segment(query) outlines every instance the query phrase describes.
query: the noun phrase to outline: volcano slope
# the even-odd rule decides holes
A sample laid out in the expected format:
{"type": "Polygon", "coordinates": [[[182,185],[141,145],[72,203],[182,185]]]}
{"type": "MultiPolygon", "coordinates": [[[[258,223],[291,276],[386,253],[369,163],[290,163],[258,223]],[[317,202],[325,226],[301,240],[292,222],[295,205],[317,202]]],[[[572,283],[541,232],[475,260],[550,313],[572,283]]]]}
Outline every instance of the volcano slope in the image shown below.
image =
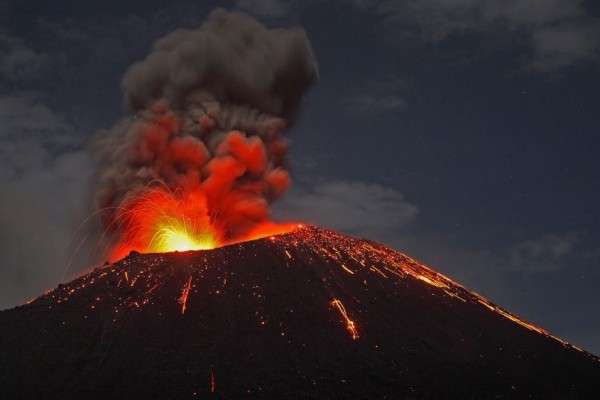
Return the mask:
{"type": "Polygon", "coordinates": [[[0,399],[192,399],[196,398],[403,399],[493,399],[512,398],[545,399],[595,398],[600,389],[600,363],[597,358],[530,325],[407,256],[377,244],[313,227],[303,227],[291,233],[207,251],[140,255],[134,252],[119,262],[101,267],[26,304],[0,313],[0,399]]]}

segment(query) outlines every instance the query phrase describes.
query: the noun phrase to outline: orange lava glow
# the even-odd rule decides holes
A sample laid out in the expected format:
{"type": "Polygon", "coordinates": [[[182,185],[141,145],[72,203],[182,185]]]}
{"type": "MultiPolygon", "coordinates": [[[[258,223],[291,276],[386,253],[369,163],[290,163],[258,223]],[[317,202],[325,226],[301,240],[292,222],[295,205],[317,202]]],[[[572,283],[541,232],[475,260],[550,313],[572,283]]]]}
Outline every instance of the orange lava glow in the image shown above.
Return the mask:
{"type": "Polygon", "coordinates": [[[216,381],[213,370],[211,368],[210,373],[210,391],[211,393],[215,393],[216,387],[216,381]]]}
{"type": "Polygon", "coordinates": [[[144,192],[134,199],[129,201],[118,213],[118,219],[119,228],[123,233],[118,242],[110,251],[109,258],[113,262],[124,257],[132,251],[137,251],[141,253],[159,253],[179,251],[208,250],[227,245],[290,232],[302,226],[294,223],[275,223],[267,220],[253,223],[243,235],[231,238],[219,225],[217,216],[208,216],[205,193],[201,190],[191,191],[184,193],[172,193],[162,188],[154,188],[144,192]]]}
{"type": "Polygon", "coordinates": [[[181,306],[181,315],[185,314],[185,310],[186,312],[188,298],[192,283],[192,278],[190,275],[190,277],[183,288],[182,291],[181,295],[178,301],[181,306]]]}
{"type": "Polygon", "coordinates": [[[344,306],[342,302],[338,299],[334,299],[330,302],[332,306],[336,307],[336,308],[344,320],[346,324],[346,328],[348,332],[353,340],[357,340],[359,337],[358,331],[356,325],[354,321],[350,319],[344,306]]]}

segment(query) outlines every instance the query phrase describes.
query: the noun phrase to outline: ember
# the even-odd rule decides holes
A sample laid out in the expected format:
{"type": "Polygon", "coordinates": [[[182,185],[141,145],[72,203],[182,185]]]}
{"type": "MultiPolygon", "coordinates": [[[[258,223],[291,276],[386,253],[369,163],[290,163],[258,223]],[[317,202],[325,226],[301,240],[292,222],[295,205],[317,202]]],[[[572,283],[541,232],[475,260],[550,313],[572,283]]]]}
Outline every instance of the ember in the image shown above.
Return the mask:
{"type": "Polygon", "coordinates": [[[350,335],[353,340],[357,340],[359,337],[355,322],[350,319],[344,306],[342,302],[338,299],[333,299],[330,304],[335,307],[343,318],[346,324],[346,328],[350,335]]]}
{"type": "Polygon", "coordinates": [[[289,232],[295,229],[298,225],[291,223],[281,224],[265,221],[257,224],[243,234],[231,237],[223,227],[209,218],[204,191],[198,190],[183,194],[175,194],[162,189],[153,189],[147,191],[123,207],[118,216],[121,234],[120,241],[113,249],[109,257],[111,261],[115,261],[134,251],[142,253],[160,253],[178,251],[207,250],[229,244],[256,239],[268,236],[289,232]]]}
{"type": "Polygon", "coordinates": [[[190,276],[183,289],[182,290],[181,295],[179,299],[179,303],[181,304],[181,314],[185,314],[185,310],[186,312],[188,298],[192,283],[192,277],[190,276]]]}

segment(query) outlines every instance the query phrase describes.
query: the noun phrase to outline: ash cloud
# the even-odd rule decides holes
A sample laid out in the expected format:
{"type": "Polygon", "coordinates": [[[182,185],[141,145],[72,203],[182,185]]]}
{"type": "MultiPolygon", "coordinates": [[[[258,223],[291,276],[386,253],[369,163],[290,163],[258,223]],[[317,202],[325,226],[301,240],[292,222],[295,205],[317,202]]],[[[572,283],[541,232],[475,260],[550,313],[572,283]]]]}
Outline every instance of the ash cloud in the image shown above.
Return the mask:
{"type": "Polygon", "coordinates": [[[204,24],[196,30],[179,29],[156,41],[152,52],[142,61],[133,65],[127,72],[123,80],[126,101],[131,110],[138,111],[147,108],[160,99],[164,99],[174,106],[183,106],[188,102],[191,93],[201,89],[220,103],[243,104],[266,113],[288,117],[296,110],[302,94],[316,78],[316,65],[308,39],[302,28],[283,29],[268,29],[248,15],[219,9],[212,12],[204,24]]]}
{"type": "Polygon", "coordinates": [[[0,96],[0,310],[22,302],[57,284],[77,270],[88,266],[90,262],[88,248],[72,235],[84,218],[89,198],[89,183],[93,168],[87,154],[80,149],[82,139],[78,137],[76,128],[60,113],[46,105],[46,99],[33,93],[22,93],[8,96],[0,96]],[[73,258],[77,247],[77,259],[73,258]]]}
{"type": "Polygon", "coordinates": [[[298,219],[335,229],[347,233],[387,243],[393,242],[398,236],[400,231],[410,225],[418,217],[419,210],[417,206],[407,201],[403,194],[394,189],[377,184],[358,181],[323,180],[311,185],[304,185],[294,188],[289,195],[276,206],[277,215],[284,219],[298,219]]]}
{"type": "Polygon", "coordinates": [[[124,100],[133,116],[125,118],[108,131],[100,132],[93,148],[99,165],[96,204],[106,227],[119,226],[123,210],[151,186],[160,185],[175,193],[179,191],[201,191],[206,197],[208,218],[225,232],[225,239],[233,239],[269,217],[268,205],[286,191],[290,183],[286,160],[287,143],[282,133],[292,122],[300,104],[303,94],[317,78],[317,67],[308,38],[302,29],[269,29],[248,15],[219,9],[212,12],[198,29],[179,29],[156,41],[150,54],[143,60],[131,66],[123,78],[124,100]]]}
{"type": "Polygon", "coordinates": [[[0,31],[0,81],[6,81],[12,84],[22,84],[25,82],[36,81],[40,80],[44,73],[48,71],[51,61],[50,57],[27,46],[21,38],[15,37],[0,31]]]}

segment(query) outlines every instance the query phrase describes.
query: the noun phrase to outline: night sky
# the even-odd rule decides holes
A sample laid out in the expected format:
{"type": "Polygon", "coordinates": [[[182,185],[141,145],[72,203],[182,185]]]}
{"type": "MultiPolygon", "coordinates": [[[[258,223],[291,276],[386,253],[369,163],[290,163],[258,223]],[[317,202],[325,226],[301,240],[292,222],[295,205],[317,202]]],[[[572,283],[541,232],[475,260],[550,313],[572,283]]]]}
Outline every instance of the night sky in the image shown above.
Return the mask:
{"type": "Polygon", "coordinates": [[[155,40],[177,28],[196,28],[214,7],[246,11],[271,27],[302,26],[307,32],[319,64],[319,81],[309,92],[290,134],[294,187],[274,208],[277,217],[301,219],[387,244],[418,259],[521,316],[590,351],[600,354],[600,268],[600,237],[598,135],[600,131],[597,96],[600,86],[600,3],[576,0],[300,0],[178,1],[97,1],[0,1],[0,309],[14,306],[77,274],[73,244],[84,233],[79,227],[89,213],[90,182],[95,168],[88,152],[89,141],[98,130],[111,127],[124,112],[120,82],[129,65],[145,57],[155,40]]]}

